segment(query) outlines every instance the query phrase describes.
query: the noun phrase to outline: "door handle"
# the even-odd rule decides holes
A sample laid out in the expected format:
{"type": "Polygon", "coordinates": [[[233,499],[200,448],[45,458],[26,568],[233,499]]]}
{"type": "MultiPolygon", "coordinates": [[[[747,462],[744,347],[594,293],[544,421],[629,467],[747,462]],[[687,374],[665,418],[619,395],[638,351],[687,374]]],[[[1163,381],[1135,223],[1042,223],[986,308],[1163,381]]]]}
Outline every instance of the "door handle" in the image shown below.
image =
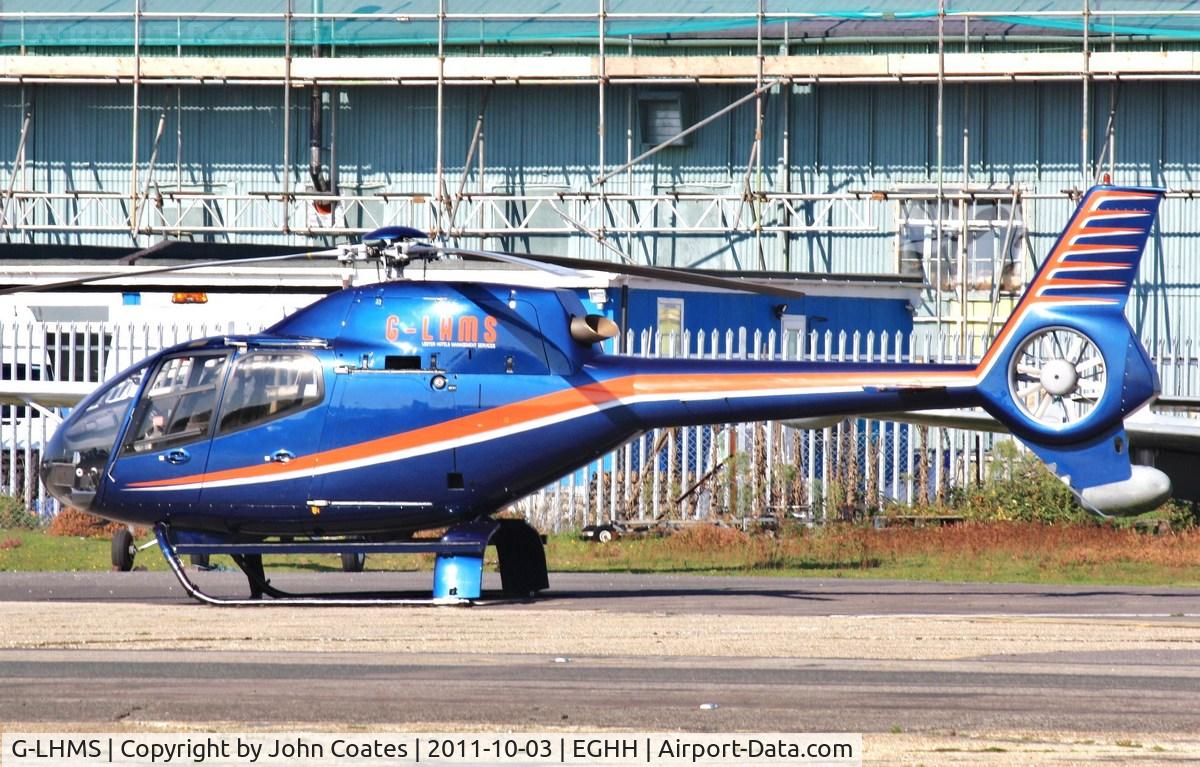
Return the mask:
{"type": "Polygon", "coordinates": [[[176,465],[185,463],[190,460],[190,454],[187,450],[180,448],[176,448],[159,455],[157,460],[168,462],[176,465]]]}
{"type": "Polygon", "coordinates": [[[285,449],[281,449],[272,454],[263,456],[264,462],[287,463],[294,459],[295,457],[294,453],[285,449]]]}

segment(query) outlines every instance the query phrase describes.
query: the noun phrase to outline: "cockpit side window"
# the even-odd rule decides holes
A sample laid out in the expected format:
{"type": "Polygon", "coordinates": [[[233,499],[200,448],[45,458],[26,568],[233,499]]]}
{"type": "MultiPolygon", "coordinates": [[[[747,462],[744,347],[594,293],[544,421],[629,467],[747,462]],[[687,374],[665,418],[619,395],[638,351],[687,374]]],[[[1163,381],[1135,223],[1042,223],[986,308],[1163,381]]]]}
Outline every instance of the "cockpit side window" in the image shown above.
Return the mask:
{"type": "Polygon", "coordinates": [[[252,427],[314,406],[323,400],[323,380],[321,364],[313,355],[299,352],[255,352],[236,360],[222,403],[218,434],[224,434],[252,427]]]}
{"type": "Polygon", "coordinates": [[[205,439],[210,431],[218,393],[228,358],[228,353],[199,353],[168,358],[159,363],[139,403],[122,450],[123,454],[133,454],[159,450],[205,439]]]}

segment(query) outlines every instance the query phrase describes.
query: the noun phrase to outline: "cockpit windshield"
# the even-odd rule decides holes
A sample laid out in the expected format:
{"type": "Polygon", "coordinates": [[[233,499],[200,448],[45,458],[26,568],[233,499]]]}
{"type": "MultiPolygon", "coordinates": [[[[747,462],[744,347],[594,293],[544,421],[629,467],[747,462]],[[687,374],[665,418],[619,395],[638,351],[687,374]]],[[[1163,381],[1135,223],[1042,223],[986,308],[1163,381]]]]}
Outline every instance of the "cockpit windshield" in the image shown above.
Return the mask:
{"type": "Polygon", "coordinates": [[[99,482],[99,478],[106,465],[122,425],[140,387],[146,368],[142,366],[109,383],[82,405],[80,410],[71,415],[46,447],[42,463],[42,478],[50,492],[62,502],[83,509],[91,507],[99,482]]]}

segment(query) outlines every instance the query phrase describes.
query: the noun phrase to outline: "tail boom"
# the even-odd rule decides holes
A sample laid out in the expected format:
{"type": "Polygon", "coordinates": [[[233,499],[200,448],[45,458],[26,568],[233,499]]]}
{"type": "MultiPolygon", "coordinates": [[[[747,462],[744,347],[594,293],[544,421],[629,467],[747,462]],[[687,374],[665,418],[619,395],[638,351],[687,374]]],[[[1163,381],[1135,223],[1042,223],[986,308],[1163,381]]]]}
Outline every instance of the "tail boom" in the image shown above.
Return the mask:
{"type": "Polygon", "coordinates": [[[1122,420],[1157,394],[1160,385],[1151,361],[1125,318],[1124,309],[1163,194],[1162,190],[1104,186],[1091,189],[1084,197],[1018,305],[978,365],[867,364],[817,361],[769,363],[731,360],[650,359],[612,356],[595,361],[589,371],[595,399],[628,405],[641,428],[736,421],[818,417],[981,405],[1018,437],[1074,489],[1086,507],[1101,514],[1125,513],[1159,505],[1170,492],[1169,480],[1154,469],[1130,466],[1122,420]]]}

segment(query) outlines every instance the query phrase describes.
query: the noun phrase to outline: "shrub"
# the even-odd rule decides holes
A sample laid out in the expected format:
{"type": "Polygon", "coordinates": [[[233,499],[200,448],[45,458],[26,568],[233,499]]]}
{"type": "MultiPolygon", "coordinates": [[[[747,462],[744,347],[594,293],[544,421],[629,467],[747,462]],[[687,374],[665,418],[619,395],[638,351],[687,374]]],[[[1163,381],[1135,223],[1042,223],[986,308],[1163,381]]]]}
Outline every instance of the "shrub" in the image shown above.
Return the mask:
{"type": "Polygon", "coordinates": [[[1139,518],[1154,519],[1165,521],[1170,530],[1181,531],[1195,528],[1200,522],[1200,504],[1172,499],[1160,508],[1139,518]]]}
{"type": "Polygon", "coordinates": [[[37,515],[31,512],[25,505],[23,500],[10,495],[0,495],[0,528],[13,529],[33,529],[40,526],[40,521],[37,515]]]}
{"type": "Polygon", "coordinates": [[[1080,506],[1070,488],[1032,454],[1018,454],[1010,442],[999,442],[993,454],[991,478],[982,484],[951,489],[943,504],[929,504],[912,508],[894,507],[888,511],[895,514],[936,515],[950,513],[960,514],[968,520],[980,522],[1007,521],[1046,523],[1084,523],[1095,519],[1080,506]]]}
{"type": "Polygon", "coordinates": [[[118,530],[125,526],[120,523],[107,521],[99,517],[67,506],[52,521],[49,527],[49,533],[56,536],[102,538],[110,537],[118,530]]]}
{"type": "Polygon", "coordinates": [[[698,524],[693,526],[685,526],[667,538],[670,548],[689,551],[703,551],[737,549],[745,546],[751,537],[739,529],[711,524],[698,524]]]}

